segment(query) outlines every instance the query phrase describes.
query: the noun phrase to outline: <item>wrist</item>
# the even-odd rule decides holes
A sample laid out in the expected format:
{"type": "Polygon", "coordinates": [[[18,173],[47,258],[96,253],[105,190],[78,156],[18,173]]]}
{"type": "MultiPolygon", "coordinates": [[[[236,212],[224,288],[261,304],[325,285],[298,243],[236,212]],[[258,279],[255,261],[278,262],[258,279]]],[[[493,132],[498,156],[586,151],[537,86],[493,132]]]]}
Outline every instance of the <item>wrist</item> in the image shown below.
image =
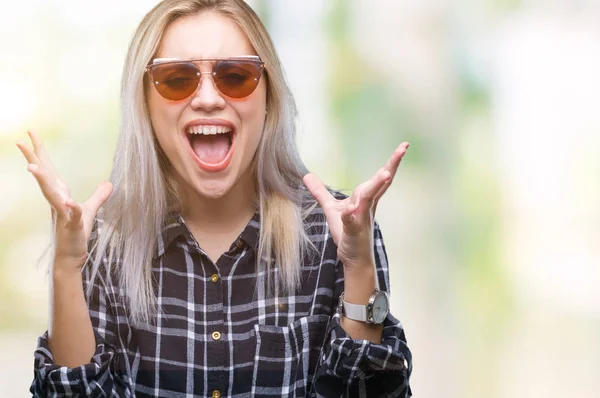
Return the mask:
{"type": "Polygon", "coordinates": [[[377,287],[376,274],[374,265],[369,265],[371,266],[349,269],[344,269],[344,291],[345,301],[354,304],[366,304],[377,287]]]}
{"type": "Polygon", "coordinates": [[[374,261],[365,261],[363,262],[357,263],[350,265],[344,262],[344,272],[345,276],[361,278],[368,277],[375,274],[375,268],[374,261]]]}
{"type": "Polygon", "coordinates": [[[345,269],[360,272],[364,271],[366,269],[370,269],[375,262],[373,255],[360,256],[360,258],[351,258],[355,256],[346,256],[341,253],[338,253],[338,257],[343,264],[345,269]]]}
{"type": "Polygon", "coordinates": [[[51,272],[54,279],[62,279],[76,277],[80,279],[82,267],[85,261],[80,260],[72,257],[55,257],[54,261],[52,265],[51,272]]]}
{"type": "Polygon", "coordinates": [[[354,304],[346,301],[344,292],[340,297],[339,302],[340,309],[345,317],[355,321],[364,322],[368,324],[375,324],[379,325],[383,323],[389,311],[389,298],[386,292],[375,289],[369,298],[367,304],[354,304]]]}

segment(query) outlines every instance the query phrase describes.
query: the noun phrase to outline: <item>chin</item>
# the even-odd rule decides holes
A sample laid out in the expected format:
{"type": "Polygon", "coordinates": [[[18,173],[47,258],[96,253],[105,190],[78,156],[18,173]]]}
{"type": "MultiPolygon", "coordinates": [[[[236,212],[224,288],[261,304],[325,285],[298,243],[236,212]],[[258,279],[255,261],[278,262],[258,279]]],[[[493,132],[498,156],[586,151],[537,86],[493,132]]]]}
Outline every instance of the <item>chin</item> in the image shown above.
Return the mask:
{"type": "Polygon", "coordinates": [[[247,184],[246,175],[240,172],[240,166],[233,161],[229,166],[228,170],[218,173],[207,173],[200,170],[189,170],[186,177],[179,180],[186,187],[182,192],[186,192],[192,201],[203,200],[207,200],[211,201],[224,199],[238,195],[247,195],[248,193],[246,188],[247,184]]]}
{"type": "Polygon", "coordinates": [[[214,181],[209,183],[201,182],[193,185],[193,189],[198,195],[204,198],[211,200],[221,199],[229,194],[231,190],[232,186],[224,181],[214,181]]]}

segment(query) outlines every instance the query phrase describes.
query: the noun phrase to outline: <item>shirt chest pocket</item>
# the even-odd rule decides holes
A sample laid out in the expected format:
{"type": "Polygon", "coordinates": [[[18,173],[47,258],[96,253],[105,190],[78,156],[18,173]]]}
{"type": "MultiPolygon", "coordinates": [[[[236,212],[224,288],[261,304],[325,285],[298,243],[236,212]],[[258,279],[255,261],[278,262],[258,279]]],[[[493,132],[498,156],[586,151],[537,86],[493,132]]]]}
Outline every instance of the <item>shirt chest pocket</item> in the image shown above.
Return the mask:
{"type": "Polygon", "coordinates": [[[254,373],[253,377],[257,395],[267,395],[271,394],[295,396],[305,396],[311,383],[325,339],[326,330],[330,317],[322,314],[303,317],[285,327],[281,327],[269,325],[253,325],[256,337],[256,349],[254,359],[254,373]]]}

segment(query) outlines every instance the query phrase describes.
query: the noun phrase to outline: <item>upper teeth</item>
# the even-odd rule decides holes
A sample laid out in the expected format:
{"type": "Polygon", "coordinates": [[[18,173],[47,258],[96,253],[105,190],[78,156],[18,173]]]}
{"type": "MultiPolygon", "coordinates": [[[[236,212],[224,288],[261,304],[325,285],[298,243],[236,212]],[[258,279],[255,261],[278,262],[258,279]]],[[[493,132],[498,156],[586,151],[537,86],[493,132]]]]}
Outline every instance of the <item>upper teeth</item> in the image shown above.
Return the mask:
{"type": "Polygon", "coordinates": [[[218,125],[200,125],[196,126],[192,126],[188,128],[188,134],[194,134],[211,135],[229,133],[232,129],[229,127],[218,125]]]}

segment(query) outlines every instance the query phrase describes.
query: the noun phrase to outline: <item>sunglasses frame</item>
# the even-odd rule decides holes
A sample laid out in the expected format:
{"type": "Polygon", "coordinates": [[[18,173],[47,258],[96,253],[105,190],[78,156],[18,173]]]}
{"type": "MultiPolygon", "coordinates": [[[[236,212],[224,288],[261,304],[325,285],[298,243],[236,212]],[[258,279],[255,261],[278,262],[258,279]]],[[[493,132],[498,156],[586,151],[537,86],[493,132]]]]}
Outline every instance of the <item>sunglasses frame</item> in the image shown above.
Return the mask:
{"type": "MultiPolygon", "coordinates": [[[[216,76],[215,68],[219,61],[240,61],[258,64],[260,68],[260,72],[258,77],[254,78],[257,82],[257,87],[264,70],[266,69],[265,62],[261,60],[259,56],[255,55],[243,55],[227,58],[212,58],[192,59],[186,60],[175,58],[154,58],[151,63],[146,66],[145,70],[151,80],[152,85],[160,96],[170,101],[177,102],[183,101],[191,97],[198,89],[201,83],[201,76],[207,74],[212,75],[214,81],[216,76]],[[163,96],[158,90],[156,86],[159,82],[155,82],[153,78],[152,71],[155,67],[166,64],[192,64],[197,70],[198,84],[194,90],[185,98],[178,100],[172,100],[163,96]],[[211,72],[202,72],[196,64],[200,62],[211,62],[213,63],[211,72]]],[[[249,94],[243,97],[232,97],[226,94],[215,84],[215,86],[220,93],[228,97],[228,98],[241,99],[245,98],[252,94],[256,88],[249,94]]]]}

